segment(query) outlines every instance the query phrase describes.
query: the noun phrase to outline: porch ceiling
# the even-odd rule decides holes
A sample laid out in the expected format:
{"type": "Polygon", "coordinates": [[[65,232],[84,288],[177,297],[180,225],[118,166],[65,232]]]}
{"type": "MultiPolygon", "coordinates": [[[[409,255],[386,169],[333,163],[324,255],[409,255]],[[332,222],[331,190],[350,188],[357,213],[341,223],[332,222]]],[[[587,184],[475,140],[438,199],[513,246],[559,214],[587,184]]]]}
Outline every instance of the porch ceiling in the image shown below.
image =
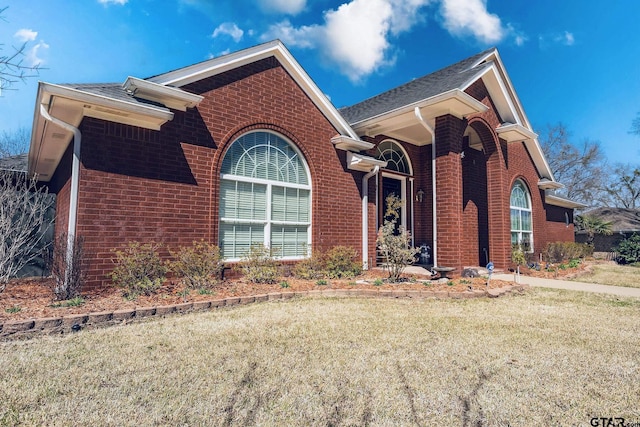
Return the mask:
{"type": "Polygon", "coordinates": [[[416,116],[415,107],[419,108],[421,114],[432,128],[435,127],[435,118],[448,114],[461,118],[471,114],[487,111],[486,106],[465,93],[456,89],[385,114],[353,124],[353,128],[359,135],[374,136],[383,134],[418,146],[426,145],[431,143],[431,136],[427,132],[416,116]]]}

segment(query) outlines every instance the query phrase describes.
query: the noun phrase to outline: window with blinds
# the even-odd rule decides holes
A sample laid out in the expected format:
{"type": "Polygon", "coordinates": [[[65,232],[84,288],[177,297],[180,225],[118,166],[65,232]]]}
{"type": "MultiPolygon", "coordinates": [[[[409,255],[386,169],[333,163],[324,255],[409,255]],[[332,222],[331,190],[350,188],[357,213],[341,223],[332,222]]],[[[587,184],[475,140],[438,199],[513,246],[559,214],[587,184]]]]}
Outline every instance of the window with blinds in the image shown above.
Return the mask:
{"type": "Polygon", "coordinates": [[[525,185],[522,181],[518,180],[514,185],[511,192],[510,203],[511,235],[511,242],[512,246],[519,246],[524,252],[533,252],[532,216],[531,201],[529,193],[525,185]]]}
{"type": "Polygon", "coordinates": [[[288,259],[305,257],[310,246],[311,207],[311,194],[310,179],[307,166],[300,154],[295,147],[280,136],[270,132],[258,131],[243,135],[232,144],[225,155],[222,166],[220,190],[220,248],[224,259],[238,259],[244,256],[252,244],[262,244],[273,249],[276,256],[288,259]]]}

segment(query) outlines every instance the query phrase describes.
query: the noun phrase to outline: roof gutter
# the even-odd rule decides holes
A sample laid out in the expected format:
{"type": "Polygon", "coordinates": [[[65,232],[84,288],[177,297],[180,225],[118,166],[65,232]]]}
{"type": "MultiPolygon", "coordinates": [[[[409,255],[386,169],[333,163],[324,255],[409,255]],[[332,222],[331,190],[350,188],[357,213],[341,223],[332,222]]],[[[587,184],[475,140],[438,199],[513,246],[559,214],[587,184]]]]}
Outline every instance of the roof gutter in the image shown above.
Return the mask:
{"type": "Polygon", "coordinates": [[[74,134],[73,156],[71,178],[71,184],[67,233],[65,284],[68,284],[70,280],[71,268],[73,265],[74,246],[77,221],[77,214],[79,186],[80,158],[81,141],[82,137],[79,129],[63,121],[51,116],[43,104],[40,104],[40,114],[44,119],[69,131],[74,134]]]}
{"type": "Polygon", "coordinates": [[[437,241],[437,208],[436,173],[436,158],[435,137],[435,133],[433,129],[426,121],[423,117],[420,111],[420,108],[416,106],[414,110],[415,116],[422,125],[431,135],[432,161],[432,199],[433,213],[432,217],[433,237],[432,249],[433,255],[433,265],[438,267],[437,258],[437,250],[438,246],[437,241]]]}

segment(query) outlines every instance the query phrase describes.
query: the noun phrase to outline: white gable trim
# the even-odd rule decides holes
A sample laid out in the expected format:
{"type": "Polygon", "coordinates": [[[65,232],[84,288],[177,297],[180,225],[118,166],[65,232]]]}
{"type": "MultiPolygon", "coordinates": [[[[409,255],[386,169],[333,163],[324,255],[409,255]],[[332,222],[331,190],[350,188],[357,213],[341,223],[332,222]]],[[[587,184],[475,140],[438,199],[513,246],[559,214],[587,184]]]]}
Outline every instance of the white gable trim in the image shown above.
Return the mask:
{"type": "Polygon", "coordinates": [[[254,62],[274,56],[326,117],[339,132],[354,139],[360,139],[356,133],[346,121],[286,48],[278,39],[267,43],[217,58],[150,78],[148,81],[162,85],[178,87],[229,71],[254,62]]]}

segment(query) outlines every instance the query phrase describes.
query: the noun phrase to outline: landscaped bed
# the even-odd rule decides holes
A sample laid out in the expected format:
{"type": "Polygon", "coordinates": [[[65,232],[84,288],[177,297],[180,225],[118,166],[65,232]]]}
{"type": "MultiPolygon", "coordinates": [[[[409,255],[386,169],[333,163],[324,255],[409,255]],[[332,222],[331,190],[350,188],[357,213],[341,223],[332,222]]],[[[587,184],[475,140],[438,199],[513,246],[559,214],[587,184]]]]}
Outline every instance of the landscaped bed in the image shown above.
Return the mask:
{"type": "Polygon", "coordinates": [[[385,273],[378,270],[372,270],[361,276],[349,279],[304,280],[291,277],[284,277],[276,284],[255,284],[242,279],[224,281],[206,290],[192,290],[185,294],[184,287],[168,280],[157,292],[150,295],[141,295],[134,299],[124,298],[122,289],[110,285],[99,291],[83,292],[80,298],[67,301],[55,301],[51,288],[52,284],[51,279],[21,280],[11,283],[4,292],[0,294],[0,322],[36,318],[60,317],[74,314],[132,309],[138,307],[151,307],[221,299],[228,297],[258,295],[280,292],[290,292],[316,290],[325,291],[332,289],[407,290],[460,293],[469,291],[469,289],[484,290],[495,289],[511,285],[511,282],[491,280],[488,286],[485,278],[463,279],[457,278],[444,283],[421,276],[407,276],[403,282],[394,284],[384,282],[385,273]]]}

